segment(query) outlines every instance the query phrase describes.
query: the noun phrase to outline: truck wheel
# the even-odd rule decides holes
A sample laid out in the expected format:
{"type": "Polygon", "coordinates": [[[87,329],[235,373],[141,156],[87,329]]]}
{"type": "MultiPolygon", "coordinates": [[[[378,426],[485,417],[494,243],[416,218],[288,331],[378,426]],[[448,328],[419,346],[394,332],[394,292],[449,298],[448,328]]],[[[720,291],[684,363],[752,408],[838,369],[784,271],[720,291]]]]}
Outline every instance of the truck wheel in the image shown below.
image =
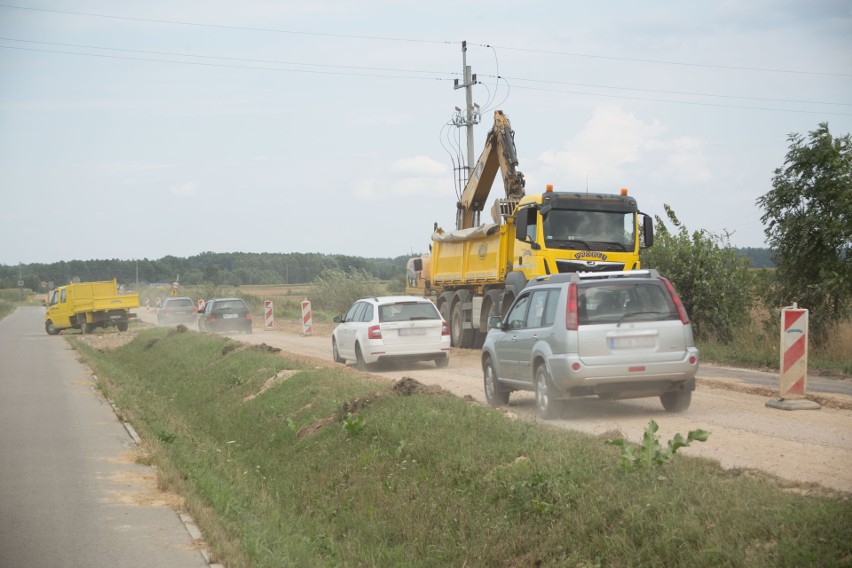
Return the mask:
{"type": "Polygon", "coordinates": [[[692,391],[670,391],[659,396],[664,409],[668,412],[681,412],[686,410],[690,407],[692,391]]]}
{"type": "Polygon", "coordinates": [[[484,388],[487,402],[492,406],[504,406],[508,404],[510,391],[500,384],[497,378],[493,363],[489,356],[483,364],[484,380],[484,388]]]}
{"type": "Polygon", "coordinates": [[[120,321],[116,324],[118,329],[121,332],[125,332],[127,331],[129,326],[127,321],[120,321]]]}
{"type": "Polygon", "coordinates": [[[472,347],[474,336],[474,330],[470,328],[465,328],[464,324],[466,323],[463,305],[469,298],[468,293],[459,292],[453,305],[452,309],[450,329],[451,335],[451,342],[454,347],[467,348],[472,347]]]}
{"type": "Polygon", "coordinates": [[[447,322],[448,326],[452,327],[450,308],[452,301],[453,296],[452,292],[445,292],[438,298],[439,311],[443,319],[447,322]]]}
{"type": "Polygon", "coordinates": [[[56,328],[51,320],[47,320],[45,324],[45,328],[47,333],[50,335],[57,335],[60,333],[60,329],[56,328]]]}
{"type": "Polygon", "coordinates": [[[93,325],[88,323],[84,320],[85,321],[82,321],[80,325],[81,333],[83,334],[87,334],[91,333],[93,329],[93,325]]]}
{"type": "Polygon", "coordinates": [[[554,399],[552,389],[550,376],[544,364],[540,364],[536,370],[535,377],[535,392],[536,406],[539,417],[546,420],[556,418],[559,414],[562,407],[562,402],[554,399]]]}

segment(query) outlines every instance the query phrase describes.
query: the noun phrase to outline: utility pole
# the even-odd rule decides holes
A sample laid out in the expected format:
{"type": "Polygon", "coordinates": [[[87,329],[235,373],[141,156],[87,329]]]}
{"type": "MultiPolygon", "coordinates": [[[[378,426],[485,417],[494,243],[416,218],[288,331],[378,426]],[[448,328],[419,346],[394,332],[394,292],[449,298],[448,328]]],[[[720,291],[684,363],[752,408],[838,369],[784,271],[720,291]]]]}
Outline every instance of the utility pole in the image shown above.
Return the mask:
{"type": "Polygon", "coordinates": [[[466,41],[462,41],[463,67],[463,84],[459,84],[458,78],[454,82],[454,89],[464,88],[466,97],[466,107],[464,113],[456,106],[457,113],[453,118],[453,124],[458,127],[466,126],[467,142],[467,164],[465,168],[465,175],[464,184],[465,187],[471,176],[471,171],[474,165],[474,147],[473,126],[479,123],[480,117],[479,110],[479,106],[474,104],[472,100],[472,86],[476,84],[476,75],[471,73],[471,67],[467,65],[466,58],[466,41]]]}

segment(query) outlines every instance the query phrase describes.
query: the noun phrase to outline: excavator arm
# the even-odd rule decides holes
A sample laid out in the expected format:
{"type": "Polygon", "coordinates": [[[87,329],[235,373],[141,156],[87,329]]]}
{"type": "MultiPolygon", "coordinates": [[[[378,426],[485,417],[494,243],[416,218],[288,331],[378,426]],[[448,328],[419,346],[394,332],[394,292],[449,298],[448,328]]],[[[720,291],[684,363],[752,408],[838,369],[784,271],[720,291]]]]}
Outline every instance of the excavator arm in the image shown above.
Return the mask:
{"type": "Polygon", "coordinates": [[[482,211],[491,190],[498,168],[501,172],[507,201],[515,204],[525,193],[524,189],[525,183],[523,173],[516,169],[518,162],[513,132],[509,120],[500,109],[494,112],[494,124],[487,136],[485,147],[462,194],[457,210],[457,229],[465,229],[478,225],[478,213],[482,211]]]}

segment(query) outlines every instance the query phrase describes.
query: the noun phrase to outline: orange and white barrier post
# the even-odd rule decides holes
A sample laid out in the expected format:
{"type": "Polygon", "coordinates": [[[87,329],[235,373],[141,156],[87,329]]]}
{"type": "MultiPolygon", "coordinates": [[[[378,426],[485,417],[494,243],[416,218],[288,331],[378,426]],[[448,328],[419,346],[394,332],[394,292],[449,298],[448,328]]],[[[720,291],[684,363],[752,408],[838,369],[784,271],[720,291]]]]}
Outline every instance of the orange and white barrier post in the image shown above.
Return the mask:
{"type": "Polygon", "coordinates": [[[265,329],[272,330],[274,326],[273,311],[273,302],[270,300],[264,300],[264,321],[265,329]]]}
{"type": "Polygon", "coordinates": [[[808,330],[808,309],[799,309],[795,303],[792,307],[783,308],[781,312],[780,355],[780,377],[779,400],[766,402],[767,406],[788,410],[801,409],[816,409],[821,408],[819,404],[804,398],[807,390],[808,330]]]}
{"type": "Polygon", "coordinates": [[[301,304],[302,311],[303,327],[303,335],[312,335],[312,324],[311,303],[306,298],[301,304]]]}

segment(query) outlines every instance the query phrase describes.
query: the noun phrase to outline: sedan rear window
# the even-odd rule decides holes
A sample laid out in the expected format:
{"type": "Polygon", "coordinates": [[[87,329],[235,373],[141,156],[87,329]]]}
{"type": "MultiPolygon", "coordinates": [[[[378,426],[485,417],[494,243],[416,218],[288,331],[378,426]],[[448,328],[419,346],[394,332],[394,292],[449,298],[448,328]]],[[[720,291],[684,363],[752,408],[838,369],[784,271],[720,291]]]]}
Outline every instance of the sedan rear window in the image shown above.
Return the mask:
{"type": "Polygon", "coordinates": [[[435,306],[430,302],[399,302],[379,306],[379,322],[411,321],[412,320],[435,320],[440,319],[440,315],[435,306]]]}
{"type": "Polygon", "coordinates": [[[171,307],[191,307],[194,305],[191,299],[175,299],[173,300],[167,300],[166,303],[171,307]]]}

